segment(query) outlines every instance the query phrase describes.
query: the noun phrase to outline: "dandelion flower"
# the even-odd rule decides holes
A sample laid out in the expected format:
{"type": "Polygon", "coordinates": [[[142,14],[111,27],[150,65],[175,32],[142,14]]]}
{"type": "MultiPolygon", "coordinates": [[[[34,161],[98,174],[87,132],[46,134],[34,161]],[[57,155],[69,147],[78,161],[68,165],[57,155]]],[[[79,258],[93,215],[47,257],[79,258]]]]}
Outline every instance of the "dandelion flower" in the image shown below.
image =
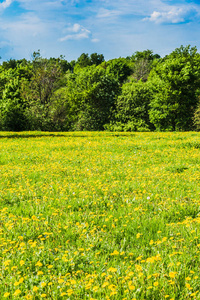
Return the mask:
{"type": "Polygon", "coordinates": [[[11,294],[8,292],[6,292],[4,295],[5,299],[6,298],[11,294]]]}

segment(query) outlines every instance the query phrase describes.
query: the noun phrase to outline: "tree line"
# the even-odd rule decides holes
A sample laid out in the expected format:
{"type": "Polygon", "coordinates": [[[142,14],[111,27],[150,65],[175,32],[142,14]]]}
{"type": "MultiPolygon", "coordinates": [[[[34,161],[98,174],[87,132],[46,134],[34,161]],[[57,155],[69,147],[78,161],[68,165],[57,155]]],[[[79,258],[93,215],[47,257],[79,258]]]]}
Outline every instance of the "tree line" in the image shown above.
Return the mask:
{"type": "Polygon", "coordinates": [[[4,61],[0,66],[0,130],[13,131],[31,130],[52,131],[93,130],[126,131],[187,131],[200,129],[200,56],[196,47],[186,46],[181,46],[168,55],[162,58],[151,50],[137,51],[131,56],[105,61],[103,54],[92,53],[89,57],[85,52],[76,60],[69,62],[62,55],[58,58],[42,58],[39,50],[34,52],[30,61],[25,59],[4,61]]]}

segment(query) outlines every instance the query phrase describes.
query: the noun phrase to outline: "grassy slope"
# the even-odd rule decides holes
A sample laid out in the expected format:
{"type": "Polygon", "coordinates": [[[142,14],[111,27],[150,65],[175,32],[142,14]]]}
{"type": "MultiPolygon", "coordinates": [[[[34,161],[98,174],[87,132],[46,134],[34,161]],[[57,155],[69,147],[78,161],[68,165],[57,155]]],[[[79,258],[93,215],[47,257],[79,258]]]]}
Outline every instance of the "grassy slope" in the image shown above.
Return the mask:
{"type": "Polygon", "coordinates": [[[200,245],[200,198],[200,137],[199,133],[131,133],[123,134],[101,133],[68,133],[64,134],[34,133],[2,133],[0,135],[0,259],[1,263],[0,280],[0,299],[87,299],[200,299],[199,253],[200,245]]]}

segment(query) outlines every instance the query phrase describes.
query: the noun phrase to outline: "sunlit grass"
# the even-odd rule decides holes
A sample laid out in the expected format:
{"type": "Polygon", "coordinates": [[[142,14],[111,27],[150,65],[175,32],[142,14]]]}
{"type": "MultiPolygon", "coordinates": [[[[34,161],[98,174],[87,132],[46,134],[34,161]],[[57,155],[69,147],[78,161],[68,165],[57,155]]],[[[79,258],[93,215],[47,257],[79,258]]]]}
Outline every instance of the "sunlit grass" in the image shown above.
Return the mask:
{"type": "Polygon", "coordinates": [[[108,133],[104,132],[44,133],[40,132],[10,133],[0,132],[0,258],[1,262],[0,281],[0,299],[114,299],[118,300],[161,299],[200,299],[200,277],[199,273],[200,255],[200,137],[199,133],[108,133]]]}

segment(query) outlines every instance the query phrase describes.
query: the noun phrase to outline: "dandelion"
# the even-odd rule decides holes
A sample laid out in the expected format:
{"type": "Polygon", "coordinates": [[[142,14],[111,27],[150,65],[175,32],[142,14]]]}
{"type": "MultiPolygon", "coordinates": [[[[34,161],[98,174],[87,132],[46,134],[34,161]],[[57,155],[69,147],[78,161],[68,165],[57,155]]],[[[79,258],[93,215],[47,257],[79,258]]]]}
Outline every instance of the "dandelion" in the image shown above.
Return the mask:
{"type": "Polygon", "coordinates": [[[143,234],[139,233],[136,235],[137,240],[139,238],[141,238],[139,237],[143,234]]]}
{"type": "Polygon", "coordinates": [[[153,283],[154,287],[157,287],[159,284],[159,282],[157,281],[153,283]]]}
{"type": "Polygon", "coordinates": [[[63,279],[59,279],[58,282],[60,284],[64,283],[64,280],[63,279]]]}
{"type": "Polygon", "coordinates": [[[12,295],[17,296],[21,293],[21,290],[17,289],[14,293],[14,294],[12,295]]]}
{"type": "Polygon", "coordinates": [[[190,281],[191,280],[191,276],[190,278],[189,276],[185,278],[186,281],[190,281]]]}
{"type": "Polygon", "coordinates": [[[175,277],[177,273],[178,272],[170,272],[169,275],[170,278],[175,278],[175,277]]]}
{"type": "Polygon", "coordinates": [[[68,289],[67,292],[67,293],[69,297],[72,293],[73,295],[73,290],[72,289],[68,289]]]}
{"type": "Polygon", "coordinates": [[[112,254],[111,252],[111,255],[119,255],[119,252],[116,250],[114,250],[112,254]]]}
{"type": "Polygon", "coordinates": [[[9,292],[5,292],[7,293],[4,293],[4,297],[6,298],[9,297],[10,293],[9,292]]]}
{"type": "Polygon", "coordinates": [[[43,271],[38,271],[37,273],[38,277],[39,275],[43,275],[44,274],[43,271]]]}
{"type": "Polygon", "coordinates": [[[110,267],[108,270],[108,272],[114,273],[118,271],[117,270],[116,268],[110,267]]]}
{"type": "Polygon", "coordinates": [[[43,264],[39,261],[38,261],[35,266],[37,266],[41,267],[43,264]]]}
{"type": "Polygon", "coordinates": [[[24,280],[24,278],[22,276],[19,280],[19,284],[21,284],[24,280]]]}
{"type": "Polygon", "coordinates": [[[48,268],[49,269],[53,268],[53,265],[49,265],[48,268]]]}
{"type": "Polygon", "coordinates": [[[22,266],[26,263],[25,262],[24,260],[20,260],[20,266],[22,266]]]}
{"type": "Polygon", "coordinates": [[[46,286],[47,284],[45,282],[41,282],[41,286],[42,288],[46,286]]]}
{"type": "Polygon", "coordinates": [[[97,292],[99,288],[98,286],[94,286],[93,289],[94,292],[97,292]]]}
{"type": "Polygon", "coordinates": [[[68,294],[65,292],[63,292],[59,295],[62,297],[68,294]]]}
{"type": "Polygon", "coordinates": [[[103,283],[102,288],[104,288],[110,284],[106,281],[106,282],[103,283]]]}
{"type": "Polygon", "coordinates": [[[32,295],[29,294],[25,296],[25,299],[29,300],[33,299],[32,295]]]}
{"type": "Polygon", "coordinates": [[[7,266],[11,263],[11,260],[6,260],[5,262],[4,260],[4,265],[7,266]]]}
{"type": "Polygon", "coordinates": [[[116,295],[117,293],[116,289],[115,291],[114,289],[110,294],[110,296],[116,295]]]}

